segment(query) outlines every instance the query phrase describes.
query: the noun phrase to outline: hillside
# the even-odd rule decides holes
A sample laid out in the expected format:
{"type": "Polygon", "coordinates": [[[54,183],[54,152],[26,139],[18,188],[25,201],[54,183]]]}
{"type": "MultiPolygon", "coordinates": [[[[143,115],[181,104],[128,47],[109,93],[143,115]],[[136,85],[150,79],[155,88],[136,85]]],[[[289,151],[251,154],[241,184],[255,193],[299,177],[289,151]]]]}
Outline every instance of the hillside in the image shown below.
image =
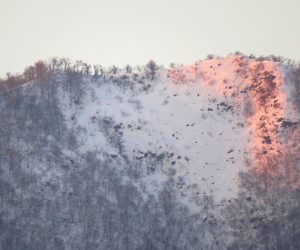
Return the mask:
{"type": "Polygon", "coordinates": [[[240,55],[233,55],[223,58],[214,58],[188,65],[142,72],[107,72],[93,75],[66,71],[54,71],[38,79],[29,78],[26,83],[2,86],[0,94],[0,243],[1,249],[180,249],[300,249],[300,208],[299,204],[300,138],[299,114],[300,108],[300,72],[297,66],[279,62],[255,59],[240,55]]]}

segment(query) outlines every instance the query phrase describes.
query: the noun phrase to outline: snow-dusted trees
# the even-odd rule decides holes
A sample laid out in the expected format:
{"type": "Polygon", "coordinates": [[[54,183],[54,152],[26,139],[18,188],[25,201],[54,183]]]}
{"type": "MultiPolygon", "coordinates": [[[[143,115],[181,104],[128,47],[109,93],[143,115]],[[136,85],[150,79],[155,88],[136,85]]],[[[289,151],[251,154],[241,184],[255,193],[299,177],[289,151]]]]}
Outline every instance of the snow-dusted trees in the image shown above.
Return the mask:
{"type": "Polygon", "coordinates": [[[226,246],[230,249],[275,249],[279,250],[284,249],[300,249],[300,205],[299,203],[300,191],[299,187],[292,190],[284,184],[284,178],[271,177],[266,174],[258,175],[252,172],[241,174],[241,189],[237,199],[232,200],[223,210],[224,219],[226,227],[221,230],[220,234],[231,231],[232,235],[228,235],[234,239],[226,246]]]}
{"type": "Polygon", "coordinates": [[[198,217],[191,215],[188,208],[178,198],[174,181],[170,178],[155,196],[143,191],[138,183],[146,176],[142,176],[143,166],[147,169],[153,166],[162,167],[165,162],[154,154],[148,154],[147,159],[131,160],[126,154],[122,140],[122,126],[110,117],[99,116],[95,121],[97,129],[103,131],[104,138],[116,154],[112,155],[107,152],[94,151],[80,152],[81,141],[79,130],[89,131],[87,127],[75,126],[68,122],[62,113],[60,104],[64,99],[72,101],[69,112],[76,112],[79,95],[85,93],[81,79],[82,75],[71,70],[63,76],[59,75],[43,80],[43,84],[34,84],[0,93],[0,153],[0,248],[8,250],[15,249],[121,249],[171,250],[180,249],[213,249],[215,244],[203,240],[210,232],[198,217]],[[56,78],[64,82],[57,85],[56,78]]]}

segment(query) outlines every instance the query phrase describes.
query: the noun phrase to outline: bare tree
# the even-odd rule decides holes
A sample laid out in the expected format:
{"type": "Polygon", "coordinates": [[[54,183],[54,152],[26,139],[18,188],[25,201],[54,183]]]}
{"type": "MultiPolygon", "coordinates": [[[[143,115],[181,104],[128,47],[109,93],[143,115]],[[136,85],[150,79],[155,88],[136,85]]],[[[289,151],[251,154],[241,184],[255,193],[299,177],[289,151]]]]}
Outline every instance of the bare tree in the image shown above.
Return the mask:
{"type": "Polygon", "coordinates": [[[24,74],[25,81],[31,81],[35,79],[35,73],[36,75],[35,68],[34,66],[30,66],[28,67],[24,70],[23,76],[24,74]]]}
{"type": "Polygon", "coordinates": [[[63,71],[66,71],[70,68],[71,64],[69,59],[67,58],[61,58],[60,60],[60,64],[62,68],[63,71]]]}
{"type": "Polygon", "coordinates": [[[100,68],[99,70],[99,65],[97,64],[98,65],[93,65],[94,75],[95,76],[99,76],[99,74],[100,68]]]}
{"type": "Polygon", "coordinates": [[[146,65],[146,74],[149,74],[152,81],[154,78],[155,74],[158,69],[158,67],[156,63],[152,60],[150,60],[146,65]]]}
{"type": "Polygon", "coordinates": [[[126,65],[125,70],[126,68],[126,73],[130,74],[131,72],[132,74],[132,67],[130,65],[126,65]]]}
{"type": "Polygon", "coordinates": [[[119,69],[118,68],[118,67],[114,65],[110,68],[110,72],[113,74],[117,74],[119,69]]]}
{"type": "Polygon", "coordinates": [[[52,72],[56,72],[57,70],[58,59],[54,57],[50,59],[48,65],[49,71],[52,72]]]}
{"type": "Polygon", "coordinates": [[[87,63],[84,63],[82,64],[83,68],[83,74],[87,75],[91,75],[90,74],[91,65],[87,63]]]}
{"type": "Polygon", "coordinates": [[[35,63],[35,68],[36,78],[40,79],[44,77],[45,77],[45,76],[47,72],[47,68],[46,64],[42,61],[39,61],[35,63]]]}
{"type": "Polygon", "coordinates": [[[77,60],[73,66],[73,67],[75,71],[75,72],[80,73],[82,73],[82,64],[83,64],[82,60],[77,60]]]}
{"type": "Polygon", "coordinates": [[[215,57],[216,56],[212,54],[208,54],[206,58],[208,60],[214,59],[215,57]]]}

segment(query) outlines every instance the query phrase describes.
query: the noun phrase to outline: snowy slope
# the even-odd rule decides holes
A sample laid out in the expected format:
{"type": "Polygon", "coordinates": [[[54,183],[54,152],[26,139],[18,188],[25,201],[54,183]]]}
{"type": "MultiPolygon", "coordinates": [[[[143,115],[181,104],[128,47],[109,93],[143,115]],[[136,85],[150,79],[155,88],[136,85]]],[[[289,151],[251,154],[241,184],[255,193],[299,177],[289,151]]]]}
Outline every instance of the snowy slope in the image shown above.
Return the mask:
{"type": "MultiPolygon", "coordinates": [[[[228,199],[236,195],[238,188],[238,173],[247,170],[251,162],[258,161],[256,167],[260,168],[264,158],[273,158],[277,153],[274,148],[283,147],[277,135],[280,127],[274,123],[280,123],[284,118],[288,105],[286,101],[288,93],[282,88],[283,80],[279,65],[271,62],[259,62],[234,56],[226,58],[210,60],[171,70],[159,70],[154,81],[143,79],[143,84],[133,81],[134,85],[126,86],[101,79],[94,81],[86,79],[85,86],[85,95],[81,106],[74,111],[68,105],[69,100],[61,96],[63,110],[67,119],[67,123],[70,128],[84,128],[78,135],[81,139],[79,149],[83,152],[98,150],[100,156],[104,152],[115,156],[120,153],[117,148],[113,148],[105,136],[105,131],[97,128],[97,122],[104,117],[112,119],[120,134],[124,149],[124,153],[130,161],[141,159],[149,153],[156,153],[167,152],[170,156],[167,163],[163,167],[157,168],[144,176],[142,182],[150,193],[155,193],[168,178],[167,174],[171,171],[174,179],[177,183],[183,198],[192,203],[195,194],[204,194],[213,195],[217,200],[228,199]],[[277,81],[276,92],[269,102],[270,103],[277,99],[278,108],[274,112],[274,108],[267,103],[256,104],[264,98],[262,91],[260,94],[247,92],[254,84],[252,77],[260,76],[261,71],[271,73],[277,81]],[[262,113],[270,126],[264,132],[260,132],[262,113]],[[267,137],[274,143],[266,143],[262,142],[267,137]],[[268,151],[267,156],[262,155],[264,151],[268,151]],[[263,65],[260,72],[258,65],[263,65]]],[[[126,74],[126,78],[133,77],[126,74]]],[[[291,119],[295,120],[295,113],[291,119]]]]}
{"type": "MultiPolygon", "coordinates": [[[[243,115],[240,106],[235,105],[233,98],[229,98],[219,94],[216,89],[203,83],[190,80],[183,84],[176,83],[172,78],[168,77],[169,71],[161,70],[154,81],[147,80],[140,86],[124,87],[120,84],[112,84],[111,82],[93,81],[86,80],[85,85],[86,93],[79,109],[73,110],[68,106],[70,100],[62,96],[62,108],[70,128],[84,128],[79,134],[81,151],[99,151],[99,155],[104,152],[114,155],[119,153],[118,149],[110,147],[109,141],[105,138],[104,131],[98,130],[97,121],[103,117],[110,118],[119,126],[118,130],[122,135],[125,155],[131,160],[139,159],[149,152],[155,153],[168,152],[171,156],[166,164],[160,169],[153,166],[155,170],[151,172],[150,176],[146,174],[142,182],[147,184],[147,189],[155,193],[155,189],[162,187],[162,183],[167,179],[167,173],[172,170],[176,171],[174,177],[183,196],[192,203],[194,195],[201,193],[212,195],[219,200],[226,199],[235,195],[237,191],[238,172],[246,169],[245,162],[248,154],[247,150],[248,144],[247,121],[243,115]]],[[[218,77],[227,77],[231,79],[237,76],[228,70],[231,66],[224,64],[219,70],[214,80],[218,81],[218,77]]],[[[189,72],[184,72],[188,78],[189,72]]]]}
{"type": "Polygon", "coordinates": [[[285,244],[294,244],[291,249],[297,249],[297,245],[286,236],[293,232],[296,219],[292,216],[298,208],[299,172],[300,153],[299,100],[296,71],[290,66],[270,61],[253,60],[245,56],[229,56],[224,58],[212,59],[174,68],[156,70],[153,80],[147,73],[106,73],[101,76],[84,75],[72,72],[60,72],[40,81],[34,81],[0,93],[0,135],[0,248],[9,249],[88,249],[221,249],[268,249],[279,249],[285,244]],[[278,246],[274,247],[279,234],[278,227],[285,228],[278,246]],[[267,226],[268,236],[274,240],[265,240],[267,226]]]}

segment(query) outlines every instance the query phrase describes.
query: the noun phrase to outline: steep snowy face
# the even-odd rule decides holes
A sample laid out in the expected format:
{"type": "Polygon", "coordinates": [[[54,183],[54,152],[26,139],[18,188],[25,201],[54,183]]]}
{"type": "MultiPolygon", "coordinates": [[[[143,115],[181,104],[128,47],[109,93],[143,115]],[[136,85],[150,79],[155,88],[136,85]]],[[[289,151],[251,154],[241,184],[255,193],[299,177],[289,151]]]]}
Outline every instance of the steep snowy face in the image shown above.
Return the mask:
{"type": "Polygon", "coordinates": [[[0,249],[221,249],[299,249],[299,199],[300,195],[299,176],[300,139],[299,124],[300,98],[300,66],[259,61],[240,56],[231,56],[220,59],[214,59],[168,70],[158,70],[150,77],[145,73],[106,73],[100,76],[85,75],[77,71],[58,71],[44,78],[13,88],[9,85],[0,94],[0,249]]]}
{"type": "Polygon", "coordinates": [[[236,106],[240,107],[242,111],[242,115],[241,119],[245,122],[249,141],[247,147],[252,168],[259,174],[266,173],[272,176],[282,176],[290,178],[289,182],[293,185],[298,184],[299,170],[299,128],[297,128],[298,115],[296,106],[291,102],[291,95],[289,87],[285,82],[283,70],[278,63],[267,61],[262,61],[251,60],[242,56],[232,56],[227,58],[210,60],[170,71],[169,75],[175,82],[182,83],[193,81],[205,88],[210,88],[215,90],[218,96],[222,96],[231,101],[236,106]],[[289,176],[285,175],[289,172],[289,176]]]}
{"type": "Polygon", "coordinates": [[[233,84],[238,75],[230,65],[231,60],[224,60],[217,63],[225,63],[214,72],[208,62],[201,65],[195,65],[204,75],[204,79],[198,79],[193,66],[171,71],[162,70],[157,73],[154,81],[149,80],[141,75],[134,79],[132,75],[125,75],[126,81],[114,83],[113,77],[110,81],[100,79],[96,81],[86,79],[84,83],[84,96],[80,105],[74,106],[68,96],[62,89],[60,94],[61,108],[69,128],[75,131],[79,142],[79,152],[84,153],[89,151],[98,152],[98,158],[104,158],[110,155],[116,158],[121,158],[127,162],[135,162],[139,170],[143,172],[140,182],[147,193],[157,194],[167,180],[172,179],[175,183],[182,200],[186,202],[192,207],[198,196],[213,195],[217,200],[228,199],[235,196],[238,190],[238,175],[240,171],[246,171],[247,167],[249,140],[249,120],[245,118],[243,106],[237,104],[236,99],[231,96],[232,89],[228,86],[228,93],[223,95],[213,82],[226,79],[233,84]],[[188,79],[183,85],[174,81],[176,73],[180,72],[188,79]],[[118,140],[119,146],[113,146],[112,140],[118,140]],[[129,79],[133,85],[124,83],[129,79]]]}

